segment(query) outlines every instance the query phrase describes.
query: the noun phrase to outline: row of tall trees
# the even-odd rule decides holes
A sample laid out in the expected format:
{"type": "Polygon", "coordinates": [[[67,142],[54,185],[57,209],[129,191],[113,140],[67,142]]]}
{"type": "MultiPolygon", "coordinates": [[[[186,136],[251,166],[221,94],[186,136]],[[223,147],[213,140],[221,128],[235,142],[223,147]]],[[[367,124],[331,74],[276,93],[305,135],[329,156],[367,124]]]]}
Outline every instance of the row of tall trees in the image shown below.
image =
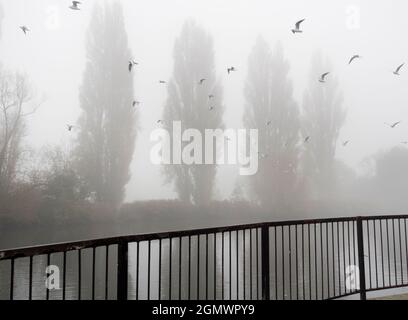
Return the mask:
{"type": "MultiPolygon", "coordinates": [[[[313,59],[310,74],[309,88],[305,91],[302,109],[298,105],[293,96],[293,86],[289,75],[290,67],[280,43],[272,50],[265,40],[259,36],[250,54],[244,92],[245,106],[243,121],[245,128],[259,128],[259,139],[260,161],[258,173],[253,177],[247,179],[252,193],[263,206],[272,210],[283,211],[293,202],[307,196],[314,198],[325,197],[335,183],[335,153],[340,131],[345,119],[345,112],[342,106],[342,98],[336,78],[322,85],[315,77],[330,66],[319,53],[313,59]]],[[[164,118],[167,124],[174,120],[181,120],[185,128],[196,128],[202,133],[205,128],[222,128],[223,107],[222,102],[222,89],[216,78],[214,63],[214,51],[211,39],[204,29],[190,21],[184,24],[181,34],[174,47],[174,66],[173,75],[168,87],[168,96],[164,111],[164,118]],[[197,81],[202,78],[208,79],[203,85],[198,85],[197,81]],[[215,112],[208,112],[209,105],[216,106],[215,112]],[[214,95],[213,101],[209,101],[208,94],[214,95]]],[[[215,181],[216,166],[173,165],[165,167],[167,182],[174,184],[175,190],[181,200],[197,204],[207,203],[212,199],[215,181]]]]}

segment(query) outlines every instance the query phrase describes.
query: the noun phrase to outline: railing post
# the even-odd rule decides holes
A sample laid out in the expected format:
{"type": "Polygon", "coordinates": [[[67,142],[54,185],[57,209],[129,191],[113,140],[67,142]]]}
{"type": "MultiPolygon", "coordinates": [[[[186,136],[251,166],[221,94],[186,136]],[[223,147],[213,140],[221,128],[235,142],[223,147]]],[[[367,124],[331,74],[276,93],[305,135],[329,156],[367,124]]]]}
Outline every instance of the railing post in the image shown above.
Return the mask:
{"type": "Polygon", "coordinates": [[[361,217],[357,217],[357,235],[358,253],[359,281],[360,299],[362,300],[366,300],[366,290],[365,275],[364,246],[363,227],[362,223],[362,219],[361,217]]]}
{"type": "Polygon", "coordinates": [[[261,229],[261,264],[262,270],[261,268],[262,280],[262,299],[265,300],[269,300],[270,298],[270,278],[269,274],[270,270],[269,261],[269,227],[267,226],[262,226],[261,229]]]}
{"type": "Polygon", "coordinates": [[[128,286],[128,243],[123,241],[118,243],[117,264],[117,300],[127,300],[128,286]]]}

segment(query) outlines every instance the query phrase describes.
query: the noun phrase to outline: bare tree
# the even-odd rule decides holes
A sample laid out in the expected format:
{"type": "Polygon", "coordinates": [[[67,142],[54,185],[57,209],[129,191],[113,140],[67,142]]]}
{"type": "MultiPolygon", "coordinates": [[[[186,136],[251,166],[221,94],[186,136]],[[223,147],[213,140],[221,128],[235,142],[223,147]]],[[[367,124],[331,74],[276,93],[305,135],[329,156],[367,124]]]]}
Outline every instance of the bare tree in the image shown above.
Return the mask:
{"type": "Polygon", "coordinates": [[[260,160],[258,173],[250,179],[252,186],[262,205],[269,210],[284,211],[288,209],[288,205],[296,200],[298,192],[298,170],[299,148],[298,144],[300,129],[299,109],[293,97],[293,90],[291,81],[288,76],[289,70],[289,64],[285,58],[282,46],[277,44],[273,53],[266,41],[259,37],[249,57],[249,64],[247,78],[245,86],[245,97],[246,101],[244,117],[244,123],[247,128],[259,128],[259,144],[260,160]]]}
{"type": "Polygon", "coordinates": [[[130,178],[129,168],[134,151],[136,132],[136,122],[135,109],[131,107],[134,97],[132,72],[128,72],[128,62],[132,57],[125,28],[122,7],[118,2],[107,3],[101,4],[96,4],[93,13],[87,35],[87,59],[83,82],[80,92],[80,106],[82,110],[78,123],[78,145],[76,154],[78,162],[78,171],[87,183],[90,191],[95,193],[97,201],[105,203],[115,207],[119,206],[123,200],[125,192],[125,187],[130,178]]]}
{"type": "MultiPolygon", "coordinates": [[[[168,85],[168,96],[164,111],[164,121],[168,125],[175,121],[181,121],[182,129],[195,128],[204,136],[205,129],[214,129],[222,127],[222,118],[224,110],[222,103],[222,89],[216,78],[213,43],[211,36],[201,27],[193,21],[187,21],[184,25],[180,35],[176,41],[173,54],[174,60],[173,75],[168,85]]],[[[164,168],[167,183],[173,183],[180,200],[200,205],[207,203],[212,200],[216,170],[216,166],[209,164],[196,165],[174,164],[164,168]]]]}
{"type": "Polygon", "coordinates": [[[304,145],[304,157],[303,165],[304,175],[307,180],[308,190],[312,191],[312,197],[324,196],[332,190],[335,182],[335,172],[334,168],[335,160],[335,153],[340,131],[345,121],[346,112],[342,105],[343,99],[338,83],[337,79],[329,76],[324,83],[318,81],[320,74],[330,71],[330,64],[327,59],[323,59],[322,54],[317,54],[313,57],[309,82],[309,88],[305,93],[303,103],[302,132],[304,139],[308,138],[304,145]]]}
{"type": "Polygon", "coordinates": [[[27,104],[32,99],[26,77],[17,73],[11,73],[0,67],[0,158],[0,194],[5,196],[10,192],[12,185],[15,181],[17,174],[17,167],[23,151],[21,142],[24,134],[25,126],[25,118],[36,110],[27,104]]]}

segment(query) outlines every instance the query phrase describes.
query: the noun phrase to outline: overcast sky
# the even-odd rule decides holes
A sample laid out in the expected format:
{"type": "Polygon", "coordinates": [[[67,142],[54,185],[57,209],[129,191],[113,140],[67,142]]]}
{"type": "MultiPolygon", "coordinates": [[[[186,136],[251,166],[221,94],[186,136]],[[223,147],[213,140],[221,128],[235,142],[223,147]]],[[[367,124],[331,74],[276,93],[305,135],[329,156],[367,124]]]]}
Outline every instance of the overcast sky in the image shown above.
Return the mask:
{"type": "MultiPolygon", "coordinates": [[[[142,102],[140,116],[141,131],[138,136],[132,170],[132,178],[127,189],[127,201],[174,197],[171,188],[162,185],[160,168],[151,164],[149,155],[152,144],[149,140],[150,131],[156,127],[155,122],[160,119],[166,97],[166,88],[158,85],[158,79],[167,79],[171,77],[173,44],[186,19],[193,18],[213,35],[218,75],[223,82],[226,111],[224,119],[227,127],[240,129],[243,105],[243,88],[246,72],[248,55],[258,35],[262,35],[272,46],[281,40],[291,67],[290,75],[294,84],[296,101],[301,105],[303,93],[307,87],[311,55],[319,50],[331,59],[333,76],[337,77],[344,93],[347,112],[346,124],[341,132],[341,140],[351,140],[347,148],[338,147],[337,157],[356,170],[362,171],[362,160],[380,150],[384,150],[408,140],[408,65],[399,78],[391,73],[400,64],[408,61],[408,43],[406,39],[408,2],[403,0],[385,1],[374,0],[356,1],[299,0],[295,1],[247,0],[154,0],[144,1],[122,0],[129,42],[135,59],[140,63],[135,74],[135,90],[137,99],[142,102]],[[296,21],[302,18],[307,18],[303,25],[304,33],[293,35],[290,31],[296,21]],[[347,62],[353,54],[360,54],[363,58],[350,67],[347,62]],[[393,130],[385,126],[384,122],[402,121],[401,126],[393,130]],[[226,66],[234,65],[239,70],[230,77],[226,76],[226,66]]],[[[80,11],[69,10],[70,0],[2,0],[4,15],[3,35],[0,47],[0,59],[5,66],[26,73],[34,88],[38,99],[45,97],[42,106],[29,121],[27,142],[36,148],[49,144],[71,145],[73,137],[66,129],[66,123],[75,123],[79,114],[78,93],[85,64],[85,36],[94,3],[102,0],[84,0],[80,11]],[[27,37],[19,30],[19,25],[27,25],[31,31],[27,37]]],[[[221,197],[228,196],[234,184],[237,168],[224,166],[219,170],[217,188],[221,197]]]]}

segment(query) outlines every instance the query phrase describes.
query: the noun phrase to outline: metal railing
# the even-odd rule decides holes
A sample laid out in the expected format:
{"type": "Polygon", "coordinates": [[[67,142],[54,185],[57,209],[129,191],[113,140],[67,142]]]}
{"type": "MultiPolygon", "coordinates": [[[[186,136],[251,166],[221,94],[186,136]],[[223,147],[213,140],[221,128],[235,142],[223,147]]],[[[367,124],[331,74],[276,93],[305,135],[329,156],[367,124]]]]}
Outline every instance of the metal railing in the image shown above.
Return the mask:
{"type": "Polygon", "coordinates": [[[408,286],[408,252],[407,215],[392,216],[371,216],[272,222],[191,230],[125,236],[0,251],[0,299],[14,300],[19,299],[80,299],[156,300],[191,299],[240,299],[289,300],[296,299],[309,300],[332,299],[359,294],[361,299],[366,299],[366,292],[408,286]],[[52,290],[44,284],[47,277],[46,266],[55,265],[62,274],[55,274],[57,283],[52,290]]]}

